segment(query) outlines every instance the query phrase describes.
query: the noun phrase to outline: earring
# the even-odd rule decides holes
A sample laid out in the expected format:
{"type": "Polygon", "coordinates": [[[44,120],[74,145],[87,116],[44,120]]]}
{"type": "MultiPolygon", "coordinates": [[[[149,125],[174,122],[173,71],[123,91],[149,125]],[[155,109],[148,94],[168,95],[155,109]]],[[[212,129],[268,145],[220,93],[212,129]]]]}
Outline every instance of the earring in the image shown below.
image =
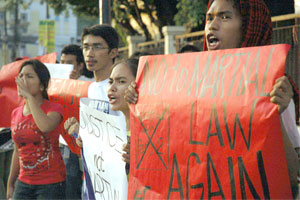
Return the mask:
{"type": "Polygon", "coordinates": [[[43,91],[44,89],[44,87],[42,86],[40,86],[40,90],[43,91]]]}

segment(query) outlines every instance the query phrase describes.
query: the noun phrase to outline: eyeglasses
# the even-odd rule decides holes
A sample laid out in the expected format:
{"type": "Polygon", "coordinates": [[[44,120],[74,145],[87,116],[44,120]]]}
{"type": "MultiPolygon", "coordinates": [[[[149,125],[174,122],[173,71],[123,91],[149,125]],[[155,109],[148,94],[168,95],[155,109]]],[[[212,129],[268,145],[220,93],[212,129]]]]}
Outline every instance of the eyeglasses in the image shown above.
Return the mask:
{"type": "Polygon", "coordinates": [[[91,45],[83,45],[82,48],[83,51],[93,50],[94,51],[99,51],[105,49],[109,49],[109,47],[105,47],[100,44],[95,44],[91,45]]]}

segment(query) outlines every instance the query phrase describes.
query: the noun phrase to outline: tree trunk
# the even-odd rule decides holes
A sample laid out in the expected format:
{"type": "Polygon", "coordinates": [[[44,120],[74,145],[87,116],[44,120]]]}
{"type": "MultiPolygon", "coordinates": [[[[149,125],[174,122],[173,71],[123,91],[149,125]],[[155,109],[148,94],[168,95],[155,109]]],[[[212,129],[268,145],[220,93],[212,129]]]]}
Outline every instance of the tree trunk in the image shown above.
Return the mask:
{"type": "Polygon", "coordinates": [[[111,6],[110,8],[111,3],[110,0],[99,0],[99,23],[102,24],[111,24],[111,6]]]}
{"type": "Polygon", "coordinates": [[[125,29],[129,32],[129,35],[137,35],[138,33],[131,25],[129,22],[129,21],[124,20],[122,21],[118,21],[119,24],[125,29]]]}
{"type": "Polygon", "coordinates": [[[14,30],[13,43],[12,54],[11,59],[14,60],[15,60],[17,56],[17,52],[19,40],[18,33],[18,26],[19,22],[18,13],[18,8],[19,0],[15,0],[14,5],[14,30]]]}
{"type": "Polygon", "coordinates": [[[5,8],[4,10],[4,14],[3,12],[4,18],[3,17],[4,29],[4,34],[2,38],[1,38],[3,42],[2,46],[3,56],[3,65],[7,64],[7,43],[8,39],[7,26],[7,20],[6,15],[7,13],[5,8]]]}
{"type": "Polygon", "coordinates": [[[51,18],[49,16],[49,7],[48,0],[46,0],[46,19],[47,19],[51,18]]]}
{"type": "Polygon", "coordinates": [[[163,26],[160,20],[161,19],[157,19],[157,21],[153,16],[153,10],[151,10],[147,2],[145,1],[144,0],[145,9],[147,13],[150,18],[151,22],[155,24],[158,28],[159,30],[160,38],[164,38],[164,36],[162,32],[162,28],[163,26]]]}
{"type": "Polygon", "coordinates": [[[141,14],[136,1],[134,1],[134,6],[137,19],[136,17],[136,19],[140,27],[142,28],[145,35],[147,41],[150,41],[152,39],[151,35],[148,30],[147,26],[145,24],[142,20],[141,14]]]}

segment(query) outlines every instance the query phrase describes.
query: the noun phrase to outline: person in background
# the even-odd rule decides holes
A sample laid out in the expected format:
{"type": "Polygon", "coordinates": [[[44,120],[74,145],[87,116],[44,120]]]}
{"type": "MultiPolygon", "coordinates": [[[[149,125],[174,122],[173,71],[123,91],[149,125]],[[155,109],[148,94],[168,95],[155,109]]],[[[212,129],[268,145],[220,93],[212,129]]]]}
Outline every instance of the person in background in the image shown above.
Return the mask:
{"type": "Polygon", "coordinates": [[[200,52],[200,49],[197,47],[193,45],[187,44],[188,45],[184,45],[178,52],[178,53],[182,53],[195,52],[200,52]]]}
{"type": "MultiPolygon", "coordinates": [[[[72,152],[65,141],[60,134],[59,141],[60,149],[65,163],[66,169],[66,199],[81,199],[82,195],[82,175],[83,173],[81,160],[80,160],[79,156],[72,152]]],[[[73,69],[69,77],[71,79],[80,80],[93,81],[93,72],[87,70],[84,59],[81,47],[79,45],[71,44],[64,46],[64,47],[61,53],[61,57],[60,62],[62,64],[73,64],[73,69]]]]}
{"type": "MultiPolygon", "coordinates": [[[[216,50],[270,45],[272,38],[272,26],[270,13],[263,0],[210,0],[206,17],[204,49],[209,51],[216,50]]],[[[286,117],[289,113],[293,113],[294,104],[291,100],[293,96],[293,89],[289,80],[286,76],[284,76],[277,79],[270,94],[270,101],[278,105],[278,110],[283,123],[282,134],[289,173],[290,181],[294,197],[298,194],[297,177],[297,172],[299,169],[299,164],[297,160],[297,154],[295,150],[300,147],[300,138],[297,130],[294,116],[290,117],[286,117]],[[286,123],[287,119],[292,119],[292,123],[286,123]]],[[[125,95],[126,100],[130,103],[136,103],[138,99],[138,95],[136,89],[136,83],[134,82],[129,85],[125,95]]]]}
{"type": "Polygon", "coordinates": [[[88,70],[84,61],[84,59],[81,47],[78,45],[74,44],[71,44],[64,46],[61,53],[60,64],[71,64],[73,65],[73,69],[71,73],[70,74],[69,78],[72,79],[80,80],[93,81],[93,76],[94,78],[93,72],[88,70]]]}
{"type": "Polygon", "coordinates": [[[38,60],[29,60],[24,62],[21,66],[18,76],[16,80],[18,95],[24,99],[25,103],[13,110],[12,115],[11,124],[12,138],[15,144],[11,165],[11,170],[9,175],[7,193],[7,199],[65,199],[65,176],[66,178],[65,166],[59,148],[58,138],[61,131],[60,124],[63,118],[62,115],[63,109],[61,105],[49,101],[47,90],[50,78],[49,72],[46,66],[38,60]]]}
{"type": "Polygon", "coordinates": [[[0,128],[0,199],[6,199],[6,193],[8,177],[9,176],[11,160],[13,152],[13,148],[14,146],[11,137],[11,132],[10,128],[0,128]]]}
{"type": "Polygon", "coordinates": [[[135,59],[139,60],[139,59],[141,56],[154,55],[154,54],[147,51],[137,51],[133,53],[129,58],[130,59],[135,59]]]}

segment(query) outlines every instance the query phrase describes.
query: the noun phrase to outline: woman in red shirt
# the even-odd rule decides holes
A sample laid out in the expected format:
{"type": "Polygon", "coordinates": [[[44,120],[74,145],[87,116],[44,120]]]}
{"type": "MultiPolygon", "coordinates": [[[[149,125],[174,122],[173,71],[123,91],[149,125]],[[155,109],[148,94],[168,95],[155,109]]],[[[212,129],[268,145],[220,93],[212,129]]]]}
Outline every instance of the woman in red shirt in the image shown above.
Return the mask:
{"type": "Polygon", "coordinates": [[[50,75],[48,70],[44,64],[37,60],[29,60],[24,62],[21,66],[18,77],[16,77],[16,82],[19,96],[25,100],[25,104],[15,109],[12,113],[11,127],[12,135],[15,145],[11,166],[11,171],[9,176],[7,192],[7,198],[20,199],[63,199],[65,196],[65,176],[66,176],[64,163],[60,153],[58,140],[61,130],[59,125],[62,121],[62,106],[58,104],[49,101],[47,91],[50,75]]]}

